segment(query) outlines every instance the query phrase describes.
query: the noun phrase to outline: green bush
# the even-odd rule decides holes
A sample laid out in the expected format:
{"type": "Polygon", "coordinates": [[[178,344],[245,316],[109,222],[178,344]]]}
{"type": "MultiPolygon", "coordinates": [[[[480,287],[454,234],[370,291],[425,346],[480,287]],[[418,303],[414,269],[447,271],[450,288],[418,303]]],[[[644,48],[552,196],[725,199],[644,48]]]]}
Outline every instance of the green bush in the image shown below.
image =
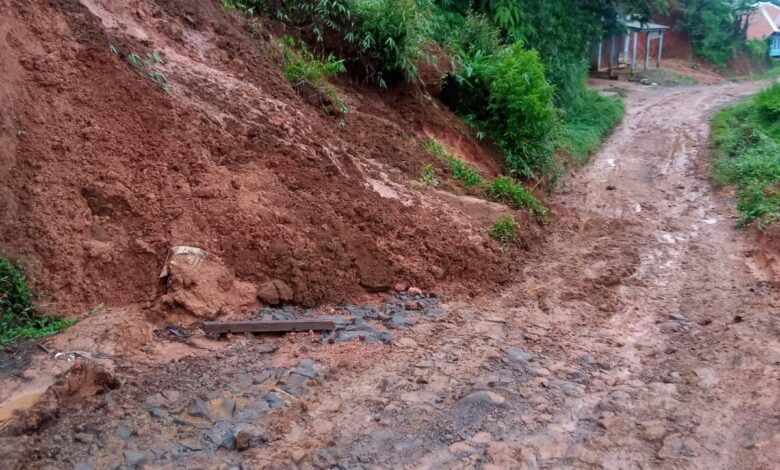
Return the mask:
{"type": "Polygon", "coordinates": [[[424,13],[418,7],[416,0],[352,0],[354,23],[346,33],[345,39],[355,46],[359,60],[368,72],[368,76],[377,80],[380,86],[385,86],[385,75],[400,71],[408,81],[414,80],[418,72],[416,62],[422,55],[422,48],[427,39],[426,30],[426,23],[423,17],[424,13]]]}
{"type": "Polygon", "coordinates": [[[738,5],[739,2],[731,2],[720,0],[689,0],[680,3],[678,7],[683,15],[683,27],[691,38],[694,52],[716,66],[724,67],[742,42],[740,35],[735,32],[740,29],[736,26],[741,21],[742,12],[748,5],[738,5]]]}
{"type": "Polygon", "coordinates": [[[537,52],[523,49],[521,44],[517,43],[499,52],[497,61],[487,67],[487,72],[490,79],[488,106],[489,115],[483,124],[486,131],[503,151],[507,168],[527,177],[533,177],[536,173],[547,174],[554,168],[553,154],[555,149],[555,138],[558,127],[558,119],[552,102],[553,87],[548,84],[537,52]]]}
{"type": "Polygon", "coordinates": [[[780,84],[774,84],[774,85],[758,94],[755,98],[755,105],[758,112],[763,119],[768,123],[774,123],[780,120],[780,84]]]}
{"type": "Polygon", "coordinates": [[[503,249],[508,249],[512,243],[516,241],[518,237],[519,227],[514,218],[510,214],[506,214],[499,217],[491,226],[488,233],[495,240],[500,244],[503,249]]]}
{"type": "Polygon", "coordinates": [[[309,2],[302,2],[295,0],[280,0],[276,2],[245,1],[251,8],[263,10],[304,31],[310,31],[323,49],[336,53],[348,65],[384,87],[388,76],[401,73],[407,80],[413,80],[417,75],[416,60],[422,56],[422,48],[427,39],[428,28],[428,2],[420,2],[413,0],[317,0],[309,2]]]}
{"type": "Polygon", "coordinates": [[[502,151],[506,168],[525,177],[543,176],[552,173],[555,168],[554,152],[559,123],[557,114],[552,102],[553,88],[545,79],[544,70],[535,51],[524,49],[521,44],[516,43],[502,49],[496,54],[466,58],[471,62],[464,62],[462,69],[446,85],[451,89],[443,91],[445,101],[469,123],[475,125],[495,142],[502,151]]]}
{"type": "Polygon", "coordinates": [[[625,109],[621,100],[602,96],[592,91],[586,91],[567,108],[563,112],[562,119],[563,123],[557,146],[577,163],[584,163],[590,155],[598,149],[603,139],[618,124],[622,117],[625,109]]]}
{"type": "Polygon", "coordinates": [[[540,223],[545,223],[548,215],[548,209],[528,190],[516,182],[511,177],[503,176],[495,179],[486,189],[486,194],[490,199],[507,204],[516,209],[526,208],[531,212],[540,223]]]}
{"type": "Polygon", "coordinates": [[[4,345],[19,337],[37,338],[51,334],[70,326],[75,323],[75,319],[67,320],[48,317],[38,317],[32,301],[32,295],[21,268],[4,256],[0,256],[0,346],[4,345]]]}
{"type": "Polygon", "coordinates": [[[345,72],[344,64],[342,60],[338,60],[330,53],[323,61],[316,59],[303,43],[297,42],[292,37],[283,37],[281,43],[283,51],[284,67],[284,75],[294,88],[298,89],[307,83],[318,87],[326,85],[327,78],[345,72]]]}
{"type": "Polygon", "coordinates": [[[738,209],[741,214],[740,224],[745,225],[755,222],[759,228],[776,221],[780,216],[780,142],[780,123],[776,120],[780,113],[779,103],[780,85],[775,85],[745,101],[724,110],[713,119],[711,142],[716,151],[716,156],[713,166],[713,176],[717,184],[734,186],[737,190],[738,200],[738,209]]]}

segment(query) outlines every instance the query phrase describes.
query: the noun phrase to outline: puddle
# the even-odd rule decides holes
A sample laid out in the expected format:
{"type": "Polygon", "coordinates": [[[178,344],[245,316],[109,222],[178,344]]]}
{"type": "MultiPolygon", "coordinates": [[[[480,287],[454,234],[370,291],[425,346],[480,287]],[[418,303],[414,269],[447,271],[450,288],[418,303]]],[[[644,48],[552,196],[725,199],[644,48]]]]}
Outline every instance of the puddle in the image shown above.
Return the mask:
{"type": "Polygon", "coordinates": [[[40,381],[29,385],[16,393],[0,404],[0,429],[13,419],[16,411],[23,411],[32,408],[41,398],[53,382],[48,382],[40,381]]]}

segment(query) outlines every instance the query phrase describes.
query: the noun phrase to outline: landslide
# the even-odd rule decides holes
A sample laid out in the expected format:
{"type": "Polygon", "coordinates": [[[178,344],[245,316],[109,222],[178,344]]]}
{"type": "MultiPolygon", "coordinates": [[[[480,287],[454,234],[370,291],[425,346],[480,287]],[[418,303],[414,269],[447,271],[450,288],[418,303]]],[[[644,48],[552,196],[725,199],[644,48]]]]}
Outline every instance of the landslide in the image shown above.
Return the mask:
{"type": "MultiPolygon", "coordinates": [[[[337,88],[351,109],[346,128],[303,101],[281,74],[270,26],[250,35],[243,20],[224,11],[217,0],[173,0],[117,2],[106,0],[51,0],[47,2],[0,1],[0,249],[22,260],[48,301],[70,310],[85,309],[95,305],[153,304],[167,289],[158,277],[170,247],[181,245],[203,248],[225,265],[209,298],[235,294],[234,284],[259,286],[275,279],[292,287],[294,303],[306,305],[340,301],[367,293],[412,285],[457,294],[475,293],[511,280],[521,270],[521,250],[506,254],[486,236],[488,219],[509,209],[438,191],[414,192],[409,184],[432,157],[423,153],[419,143],[430,135],[456,147],[462,156],[487,172],[496,172],[496,164],[469,138],[467,130],[418,84],[399,84],[384,92],[343,78],[337,88]],[[125,59],[129,53],[158,53],[164,62],[153,66],[165,76],[169,93],[125,59]]],[[[540,231],[522,213],[515,213],[522,226],[524,246],[532,246],[540,231]]]]}

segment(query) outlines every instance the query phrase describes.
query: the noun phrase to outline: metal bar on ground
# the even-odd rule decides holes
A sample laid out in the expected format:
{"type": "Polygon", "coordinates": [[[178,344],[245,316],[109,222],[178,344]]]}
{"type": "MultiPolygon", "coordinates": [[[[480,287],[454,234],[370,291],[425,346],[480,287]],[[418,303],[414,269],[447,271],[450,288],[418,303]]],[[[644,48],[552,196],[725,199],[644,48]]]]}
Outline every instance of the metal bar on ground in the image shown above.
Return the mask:
{"type": "Polygon", "coordinates": [[[286,321],[271,321],[249,320],[247,321],[207,321],[203,323],[203,329],[206,334],[240,333],[253,332],[291,332],[314,331],[320,331],[335,330],[335,323],[331,321],[312,321],[306,320],[286,321]]]}

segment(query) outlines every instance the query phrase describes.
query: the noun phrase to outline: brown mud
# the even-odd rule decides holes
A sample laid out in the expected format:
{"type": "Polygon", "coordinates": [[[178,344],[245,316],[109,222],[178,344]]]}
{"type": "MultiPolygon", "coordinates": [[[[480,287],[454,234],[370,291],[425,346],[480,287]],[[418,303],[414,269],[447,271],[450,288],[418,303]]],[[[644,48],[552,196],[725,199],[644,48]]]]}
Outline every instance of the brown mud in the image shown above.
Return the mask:
{"type": "MultiPolygon", "coordinates": [[[[757,83],[722,84],[666,89],[627,85],[627,116],[589,165],[568,174],[554,210],[557,219],[543,243],[534,233],[512,279],[497,292],[473,296],[455,287],[452,299],[421,296],[416,289],[386,299],[378,308],[322,307],[301,314],[331,315],[363,337],[388,328],[391,342],[335,341],[316,333],[207,339],[190,328],[174,334],[147,319],[137,306],[104,308],[44,343],[49,352],[30,356],[2,381],[0,458],[6,468],[243,468],[481,468],[485,469],[616,468],[773,469],[780,460],[780,296],[767,261],[776,244],[755,245],[751,234],[737,230],[732,197],[708,182],[708,120],[718,107],[761,88],[757,83]]],[[[322,156],[313,141],[302,141],[318,165],[279,156],[270,168],[251,159],[218,164],[202,155],[203,178],[245,178],[239,188],[219,190],[209,203],[180,206],[208,211],[225,197],[246,198],[278,194],[271,207],[294,215],[309,191],[317,210],[332,209],[337,201],[304,178],[332,157],[333,171],[351,176],[371,167],[370,189],[333,180],[343,205],[357,196],[368,212],[348,206],[367,234],[382,234],[378,248],[402,257],[388,282],[413,283],[418,279],[397,274],[426,269],[446,241],[420,234],[419,219],[448,207],[455,224],[476,227],[505,208],[461,195],[408,191],[391,155],[422,158],[393,149],[364,160],[322,156]],[[381,220],[403,221],[406,238],[377,230],[381,220]],[[256,188],[285,188],[288,171],[306,191],[262,191],[256,188]]],[[[79,214],[91,223],[108,224],[111,234],[132,229],[113,216],[156,224],[154,217],[142,218],[139,207],[158,207],[115,181],[70,194],[49,168],[57,168],[78,189],[101,168],[83,168],[84,176],[65,171],[74,155],[52,152],[41,165],[22,159],[11,185],[42,172],[46,176],[24,196],[14,196],[4,210],[30,209],[33,221],[17,221],[14,230],[53,230],[29,239],[30,253],[62,235],[61,251],[79,239],[66,228],[75,217],[56,216],[47,226],[39,224],[57,212],[57,197],[40,188],[52,188],[82,205],[79,214]],[[122,188],[120,198],[106,192],[122,188]]],[[[162,230],[143,270],[134,264],[117,280],[111,277],[116,258],[106,257],[103,271],[64,261],[80,259],[80,245],[42,260],[42,270],[66,269],[76,287],[89,285],[81,272],[106,275],[105,283],[89,288],[87,305],[102,295],[120,304],[155,285],[169,246],[162,230]]],[[[168,34],[182,39],[214,16],[182,2],[170,2],[171,10],[139,1],[126,8],[89,1],[90,9],[116,19],[124,34],[168,34]]],[[[222,96],[189,98],[196,76],[186,75],[182,53],[168,71],[175,92],[169,97],[137,92],[150,84],[130,74],[116,86],[137,94],[135,102],[105,104],[80,88],[78,99],[65,89],[42,95],[41,104],[70,98],[111,118],[150,100],[190,100],[220,109],[236,105],[222,96]]],[[[6,1],[16,28],[0,37],[47,35],[60,41],[47,47],[84,53],[71,39],[91,30],[68,31],[67,21],[84,21],[84,9],[73,2],[51,2],[47,7],[6,1]]],[[[225,270],[237,273],[225,292],[238,292],[255,279],[238,268],[252,253],[208,248],[215,251],[206,285],[221,286],[225,270]]],[[[326,132],[327,119],[312,125],[307,111],[275,73],[262,80],[246,75],[245,80],[282,96],[296,124],[310,125],[313,132],[326,132]]],[[[164,139],[138,143],[148,150],[182,144],[200,148],[198,130],[216,132],[206,111],[170,119],[177,127],[199,122],[183,141],[171,133],[164,139]]],[[[141,163],[119,157],[106,168],[136,168],[136,180],[163,181],[170,171],[151,171],[162,157],[141,163]]],[[[96,81],[101,66],[113,74],[127,71],[108,57],[80,71],[96,81]]],[[[340,284],[339,295],[356,298],[368,288],[359,285],[356,261],[351,284],[340,284]]],[[[478,264],[463,273],[487,285],[496,281],[493,272],[478,264]]],[[[201,87],[211,93],[246,85],[220,77],[221,84],[201,87]]],[[[196,289],[181,304],[201,305],[210,298],[196,289]]],[[[46,89],[20,69],[17,78],[37,92],[46,89]]],[[[475,231],[453,231],[450,240],[480,240],[475,231]]],[[[323,230],[334,234],[348,225],[326,228],[332,212],[322,212],[323,230]]],[[[1,134],[22,151],[41,142],[16,140],[1,134]]],[[[481,252],[468,252],[451,269],[473,262],[481,252]]],[[[52,125],[42,114],[32,114],[24,122],[52,125]]],[[[270,97],[245,108],[269,110],[270,97]]],[[[345,252],[372,251],[356,241],[345,252]]],[[[221,240],[210,221],[201,230],[221,240]]],[[[235,135],[223,132],[223,145],[234,145],[235,135]]],[[[187,286],[187,268],[173,280],[187,286]]],[[[215,68],[201,69],[203,85],[215,68]]],[[[16,50],[42,43],[18,41],[16,50]]],[[[63,68],[55,59],[48,69],[50,74],[63,68]]],[[[187,176],[178,187],[193,192],[187,176]]],[[[75,131],[65,119],[62,136],[75,131]]],[[[302,245],[300,253],[310,253],[316,245],[302,245]]],[[[62,298],[78,301],[66,288],[62,298]]],[[[132,236],[145,233],[140,222],[132,236]]],[[[146,125],[140,116],[130,126],[146,125]]],[[[288,314],[279,308],[268,315],[288,314]]]]}
{"type": "MultiPolygon", "coordinates": [[[[65,0],[35,3],[0,1],[0,52],[2,59],[0,160],[0,248],[21,259],[55,308],[79,313],[101,303],[110,306],[153,305],[156,315],[200,315],[198,303],[155,301],[168,290],[157,278],[170,247],[185,245],[205,249],[225,266],[219,278],[201,284],[201,294],[239,314],[258,304],[252,293],[244,296],[246,283],[258,286],[277,280],[292,288],[294,303],[310,306],[390,290],[397,284],[479,293],[511,280],[517,272],[513,264],[486,235],[486,229],[453,210],[431,207],[409,184],[434,157],[423,153],[419,144],[431,135],[468,150],[466,157],[479,160],[478,147],[460,142],[468,132],[452,113],[431,105],[433,99],[418,85],[382,93],[361,84],[343,95],[351,110],[345,127],[297,96],[280,72],[278,46],[261,21],[257,40],[250,35],[241,19],[227,15],[218,2],[65,0]],[[143,58],[156,52],[164,61],[134,68],[126,58],[132,52],[143,58]],[[164,74],[169,94],[147,76],[152,70],[164,74]]],[[[528,241],[541,237],[525,214],[517,212],[528,241]]],[[[496,165],[482,154],[484,171],[496,173],[496,165]]]]}

